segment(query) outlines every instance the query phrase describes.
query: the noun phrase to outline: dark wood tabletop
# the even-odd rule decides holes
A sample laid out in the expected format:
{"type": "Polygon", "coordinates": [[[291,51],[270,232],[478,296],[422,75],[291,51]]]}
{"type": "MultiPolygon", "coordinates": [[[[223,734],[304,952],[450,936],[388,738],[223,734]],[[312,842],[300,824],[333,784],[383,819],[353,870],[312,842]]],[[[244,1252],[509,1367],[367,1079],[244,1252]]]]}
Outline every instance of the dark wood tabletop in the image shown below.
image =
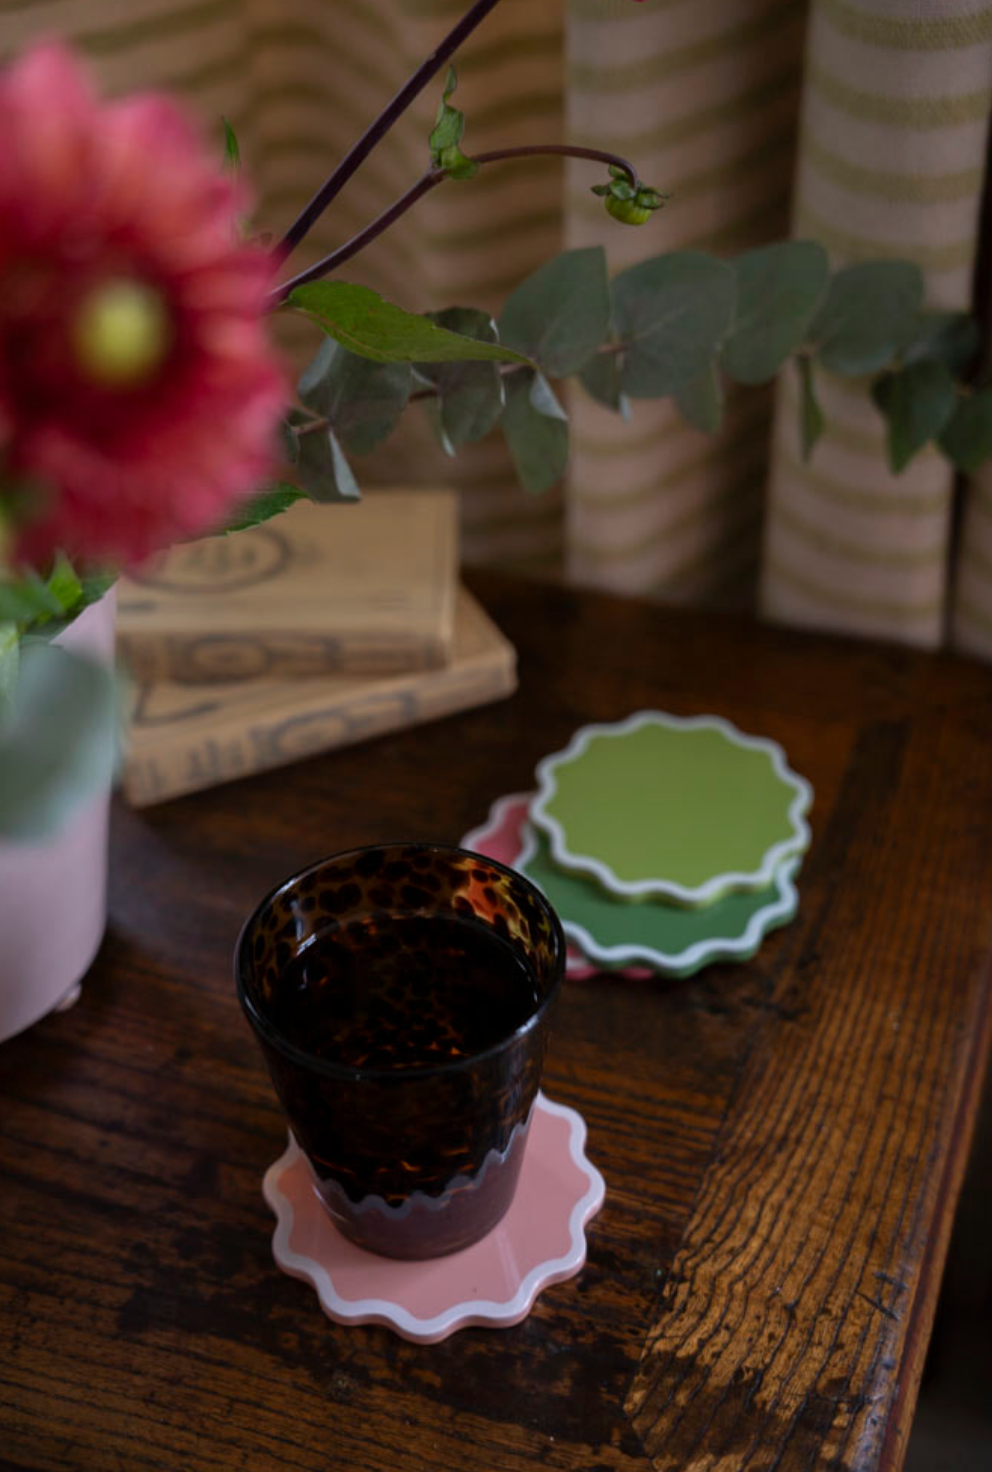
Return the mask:
{"type": "Polygon", "coordinates": [[[278,1468],[511,1472],[536,1466],[591,1472],[895,1472],[901,1465],[990,1037],[992,914],[992,671],[969,661],[814,636],[484,575],[472,584],[520,652],[520,692],[509,701],[139,813],[115,811],[109,934],[77,1005],[0,1048],[0,1465],[5,1469],[162,1469],[191,1472],[278,1468]],[[749,965],[717,965],[690,979],[638,981],[607,975],[567,982],[544,1082],[549,1095],[582,1111],[608,1191],[580,1277],[548,1289],[514,1329],[469,1328],[434,1346],[415,1346],[378,1327],[340,1327],[323,1316],[312,1289],[275,1268],[260,1177],[285,1144],[285,1124],[233,990],[230,956],[241,921],[267,888],[312,858],[394,836],[457,841],[501,794],[528,788],[536,761],[590,720],[615,720],[641,708],[720,715],[779,742],[816,791],[798,919],[766,940],[749,965]]]}

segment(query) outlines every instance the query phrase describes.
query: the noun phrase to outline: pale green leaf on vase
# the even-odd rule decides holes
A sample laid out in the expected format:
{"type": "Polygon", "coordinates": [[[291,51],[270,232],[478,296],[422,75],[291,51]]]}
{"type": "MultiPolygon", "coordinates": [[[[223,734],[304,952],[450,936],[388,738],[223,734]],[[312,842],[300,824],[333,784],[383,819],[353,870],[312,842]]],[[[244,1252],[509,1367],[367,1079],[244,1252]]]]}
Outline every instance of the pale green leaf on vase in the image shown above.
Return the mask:
{"type": "Polygon", "coordinates": [[[722,367],[730,377],[743,384],[754,385],[769,381],[801,345],[826,289],[829,271],[827,254],[821,245],[813,241],[789,240],[752,250],[738,257],[733,266],[737,279],[737,303],[733,326],[722,351],[722,367]]]}
{"type": "Polygon", "coordinates": [[[922,299],[923,281],[919,267],[908,261],[872,260],[842,268],[831,278],[823,301],[809,329],[807,340],[821,366],[840,375],[857,376],[873,373],[885,367],[912,338],[922,299]]]}
{"type": "Polygon", "coordinates": [[[2,713],[5,703],[11,696],[16,683],[19,660],[19,651],[20,641],[18,624],[11,621],[0,623],[0,713],[2,713]]]}
{"type": "Polygon", "coordinates": [[[605,254],[600,246],[568,250],[540,266],[513,291],[505,303],[499,322],[500,340],[534,360],[545,373],[558,378],[579,371],[605,339],[609,328],[610,303],[605,254]]]}
{"type": "Polygon", "coordinates": [[[944,429],[955,410],[956,396],[953,379],[943,364],[931,359],[925,359],[897,372],[885,375],[873,386],[872,397],[886,419],[887,431],[887,454],[890,467],[895,474],[901,472],[917,452],[944,429]]]}
{"type": "Polygon", "coordinates": [[[79,805],[111,780],[116,758],[117,701],[114,674],[106,667],[39,639],[23,643],[15,688],[0,717],[0,835],[20,839],[43,837],[55,832],[79,805]]]}
{"type": "Polygon", "coordinates": [[[506,403],[501,424],[520,483],[527,492],[539,493],[549,489],[561,479],[567,465],[569,444],[567,416],[544,376],[538,373],[515,373],[508,376],[506,383],[506,403]]]}
{"type": "Polygon", "coordinates": [[[339,281],[316,281],[296,287],[288,296],[288,304],[304,313],[330,336],[357,355],[382,363],[427,363],[445,361],[490,361],[529,364],[529,359],[501,343],[482,342],[442,329],[425,316],[409,312],[388,302],[367,287],[339,281]]]}
{"type": "Polygon", "coordinates": [[[622,271],[612,282],[614,331],[623,345],[621,385],[623,392],[633,399],[662,397],[674,394],[694,380],[717,353],[732,325],[736,298],[736,277],[732,267],[702,252],[684,251],[659,256],[622,271]]]}

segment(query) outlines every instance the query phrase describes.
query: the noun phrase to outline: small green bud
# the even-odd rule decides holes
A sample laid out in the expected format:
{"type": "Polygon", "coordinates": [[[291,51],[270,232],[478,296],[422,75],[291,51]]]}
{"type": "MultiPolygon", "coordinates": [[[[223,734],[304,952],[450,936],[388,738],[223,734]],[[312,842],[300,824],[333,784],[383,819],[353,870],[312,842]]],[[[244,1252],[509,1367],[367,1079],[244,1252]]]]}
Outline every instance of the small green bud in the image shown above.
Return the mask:
{"type": "Polygon", "coordinates": [[[136,386],[150,379],[165,360],[173,340],[172,325],[166,302],[159,291],[145,283],[126,278],[105,281],[84,297],[73,324],[72,339],[78,365],[90,380],[102,386],[113,388],[136,386]]]}
{"type": "Polygon", "coordinates": [[[636,192],[630,190],[629,194],[618,192],[618,182],[612,186],[605,202],[608,213],[614,218],[624,223],[635,225],[641,225],[647,222],[655,211],[663,206],[668,196],[643,186],[638,188],[636,192]]]}

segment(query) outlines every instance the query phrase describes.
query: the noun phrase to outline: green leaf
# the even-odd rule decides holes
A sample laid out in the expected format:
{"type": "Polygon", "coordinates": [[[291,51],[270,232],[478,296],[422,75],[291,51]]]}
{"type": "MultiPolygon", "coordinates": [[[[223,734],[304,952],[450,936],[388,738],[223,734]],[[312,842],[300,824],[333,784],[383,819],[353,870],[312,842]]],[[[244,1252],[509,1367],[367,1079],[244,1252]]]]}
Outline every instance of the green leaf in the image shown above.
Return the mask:
{"type": "Polygon", "coordinates": [[[241,164],[239,143],[234,128],[226,117],[221,117],[224,137],[224,152],[226,165],[233,170],[237,170],[241,164]]]}
{"type": "Polygon", "coordinates": [[[966,312],[935,311],[920,314],[913,335],[903,349],[901,356],[903,365],[907,366],[924,358],[933,358],[942,363],[955,376],[964,374],[977,355],[980,346],[981,336],[976,320],[966,312]]]}
{"type": "Polygon", "coordinates": [[[947,424],[955,409],[956,397],[953,379],[946,368],[935,360],[925,359],[898,372],[886,375],[873,387],[872,396],[887,420],[887,448],[890,467],[895,473],[901,472],[917,452],[931,439],[936,437],[947,424]]]}
{"type": "Polygon", "coordinates": [[[499,343],[482,343],[445,330],[422,316],[408,312],[388,302],[367,287],[337,281],[319,281],[296,287],[288,298],[289,304],[306,314],[330,336],[358,355],[379,362],[501,361],[530,364],[526,357],[499,343]]]}
{"type": "Polygon", "coordinates": [[[581,370],[608,333],[610,310],[609,289],[603,248],[597,246],[567,251],[543,264],[517,287],[506,301],[499,323],[500,339],[536,361],[545,372],[558,378],[581,370]]]}
{"type": "Polygon", "coordinates": [[[58,595],[33,571],[15,580],[0,583],[0,620],[26,623],[60,616],[64,610],[58,595]]]}
{"type": "Polygon", "coordinates": [[[22,646],[16,689],[0,721],[0,833],[15,838],[41,837],[56,831],[79,803],[111,780],[115,760],[116,698],[113,673],[104,666],[79,657],[54,644],[30,640],[22,646]]]}
{"type": "Polygon", "coordinates": [[[298,382],[298,394],[305,404],[330,423],[344,448],[350,453],[362,455],[369,453],[385,440],[395,427],[407,403],[411,387],[410,367],[406,364],[375,362],[351,352],[332,339],[324,342],[298,382]]]}
{"type": "Polygon", "coordinates": [[[310,499],[320,503],[360,500],[360,490],[333,430],[321,429],[299,435],[299,451],[295,469],[301,484],[310,499]]]}
{"type": "Polygon", "coordinates": [[[715,355],[731,325],[736,298],[736,275],[729,266],[701,252],[685,251],[659,256],[623,271],[613,282],[613,312],[616,334],[625,345],[621,376],[622,390],[632,398],[651,398],[674,394],[698,376],[715,355]]]}
{"type": "MultiPolygon", "coordinates": [[[[427,405],[433,419],[436,410],[438,434],[448,453],[487,434],[502,414],[505,399],[501,374],[495,364],[490,363],[422,364],[417,376],[437,388],[437,400],[427,405]]],[[[454,307],[430,314],[431,320],[444,328],[479,341],[498,341],[495,324],[489,314],[478,309],[454,307]]]]}
{"type": "Polygon", "coordinates": [[[556,484],[564,473],[568,458],[568,435],[567,416],[544,376],[539,373],[521,373],[509,375],[506,385],[506,404],[501,423],[520,483],[529,493],[541,493],[556,484]]]}
{"type": "Polygon", "coordinates": [[[825,420],[815,392],[812,359],[804,353],[795,359],[800,382],[800,437],[803,461],[808,461],[817,442],[824,430],[825,420]]]}
{"type": "Polygon", "coordinates": [[[621,384],[622,370],[621,355],[617,352],[597,352],[584,366],[579,375],[580,381],[592,398],[629,420],[631,412],[630,401],[622,391],[621,384]]]}
{"type": "Polygon", "coordinates": [[[82,593],[80,602],[77,612],[100,600],[107,593],[117,580],[117,572],[96,572],[83,575],[81,580],[82,586],[82,593]]]}
{"type": "Polygon", "coordinates": [[[224,535],[245,530],[264,523],[283,512],[298,500],[306,498],[304,491],[295,486],[282,483],[278,483],[245,503],[240,510],[220,531],[224,535]]]}
{"type": "Polygon", "coordinates": [[[974,473],[992,454],[992,388],[986,388],[959,399],[954,412],[939,436],[939,447],[948,459],[959,469],[967,473],[974,473]]]}
{"type": "Polygon", "coordinates": [[[829,272],[827,253],[818,243],[791,239],[745,253],[732,264],[737,278],[737,306],[732,331],[723,349],[722,366],[730,377],[744,384],[761,384],[771,379],[801,344],[825,291],[829,272]]]}
{"type": "Polygon", "coordinates": [[[8,621],[0,624],[0,713],[2,713],[5,703],[12,695],[16,681],[19,662],[19,629],[17,623],[8,621]]]}
{"type": "Polygon", "coordinates": [[[824,301],[807,335],[820,365],[836,373],[853,377],[873,373],[884,367],[912,337],[923,294],[923,278],[917,265],[904,261],[875,260],[863,262],[842,269],[832,277],[824,301]]]}
{"type": "Polygon", "coordinates": [[[719,373],[715,362],[710,362],[699,375],[675,395],[675,403],[685,419],[696,428],[706,434],[715,435],[721,427],[723,408],[723,391],[719,373]]]}
{"type": "Polygon", "coordinates": [[[80,602],[83,594],[83,586],[71,563],[61,552],[57,557],[52,571],[47,581],[47,588],[59,602],[60,612],[64,615],[72,613],[80,602]]]}
{"type": "Polygon", "coordinates": [[[438,165],[441,151],[460,143],[464,130],[465,123],[463,114],[457,109],[450,106],[448,100],[456,89],[457,85],[456,70],[452,64],[448,70],[440,104],[436,113],[435,123],[428,140],[433,164],[438,165]]]}

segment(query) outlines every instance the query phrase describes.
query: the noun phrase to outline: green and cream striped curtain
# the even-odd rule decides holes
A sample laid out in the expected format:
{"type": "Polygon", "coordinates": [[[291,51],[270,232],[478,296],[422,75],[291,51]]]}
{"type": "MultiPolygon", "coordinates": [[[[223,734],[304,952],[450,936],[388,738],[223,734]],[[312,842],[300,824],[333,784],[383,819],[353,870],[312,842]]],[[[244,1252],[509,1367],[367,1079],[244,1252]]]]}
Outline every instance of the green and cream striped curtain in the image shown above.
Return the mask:
{"type": "MultiPolygon", "coordinates": [[[[474,181],[437,190],[347,271],[414,310],[467,303],[493,309],[528,271],[562,247],[602,242],[614,271],[660,250],[693,247],[731,253],[792,233],[821,240],[836,264],[876,256],[907,256],[924,268],[930,305],[954,308],[972,303],[992,93],[992,0],[592,0],[505,0],[463,49],[457,100],[468,115],[468,152],[532,141],[594,143],[632,158],[647,181],[674,193],[668,209],[641,231],[616,226],[589,192],[596,166],[550,159],[488,168],[474,181]]],[[[794,384],[731,392],[724,430],[712,441],[686,425],[670,404],[638,403],[629,424],[573,393],[573,455],[565,484],[535,499],[518,491],[498,434],[446,462],[414,415],[384,451],[357,469],[378,482],[454,481],[463,488],[464,556],[670,601],[757,607],[773,618],[932,645],[945,640],[992,657],[992,469],[960,487],[938,455],[927,451],[899,478],[885,469],[880,419],[860,386],[823,377],[820,387],[829,428],[808,466],[798,456],[794,384]]],[[[0,55],[41,34],[68,36],[83,45],[110,91],[160,84],[185,93],[208,123],[231,117],[258,187],[260,225],[278,232],[392,91],[465,7],[458,0],[0,0],[0,55]]],[[[300,263],[339,244],[401,192],[423,168],[436,87],[388,137],[307,242],[300,263]]],[[[286,349],[302,352],[310,343],[293,336],[286,349]]]]}

